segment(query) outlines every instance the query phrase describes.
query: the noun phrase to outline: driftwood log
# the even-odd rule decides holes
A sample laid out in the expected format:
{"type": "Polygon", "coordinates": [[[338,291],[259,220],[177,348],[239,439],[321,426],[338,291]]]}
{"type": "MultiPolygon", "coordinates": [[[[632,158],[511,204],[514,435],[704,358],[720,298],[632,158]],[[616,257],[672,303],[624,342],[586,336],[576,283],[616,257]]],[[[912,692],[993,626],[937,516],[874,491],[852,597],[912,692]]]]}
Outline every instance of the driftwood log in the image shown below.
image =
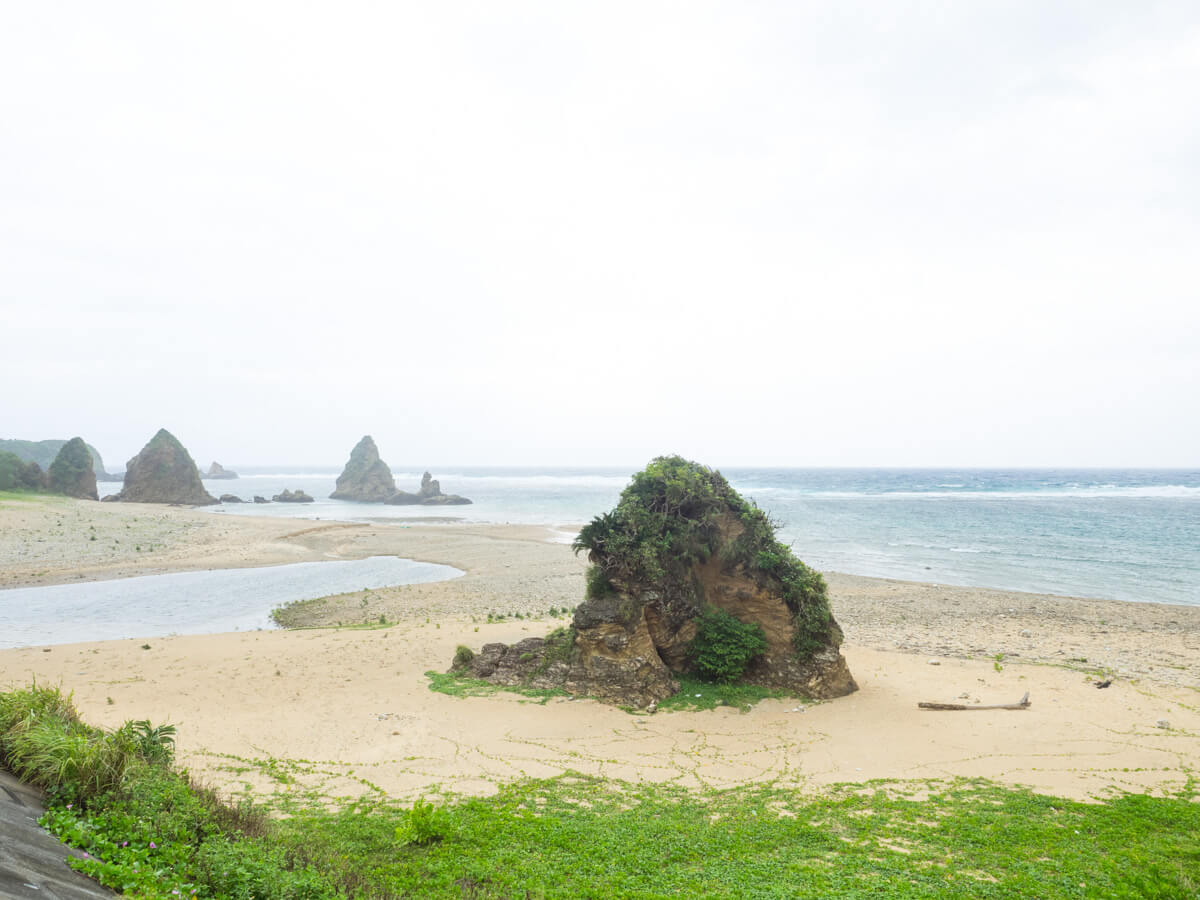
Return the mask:
{"type": "Polygon", "coordinates": [[[923,709],[947,711],[972,710],[994,710],[998,709],[1013,710],[1021,710],[1028,709],[1031,705],[1028,691],[1018,703],[984,705],[976,704],[972,705],[951,703],[919,702],[918,706],[923,709]]]}

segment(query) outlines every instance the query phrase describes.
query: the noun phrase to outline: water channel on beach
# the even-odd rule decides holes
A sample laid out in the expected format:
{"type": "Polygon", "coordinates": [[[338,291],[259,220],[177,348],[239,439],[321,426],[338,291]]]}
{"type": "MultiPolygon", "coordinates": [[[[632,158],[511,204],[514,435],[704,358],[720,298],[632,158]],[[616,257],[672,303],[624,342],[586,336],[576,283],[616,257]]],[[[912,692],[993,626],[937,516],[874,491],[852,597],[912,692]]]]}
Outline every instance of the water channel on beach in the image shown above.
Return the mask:
{"type": "Polygon", "coordinates": [[[463,572],[453,567],[388,556],[378,556],[365,559],[309,562],[276,566],[173,573],[91,582],[0,590],[0,649],[90,641],[253,630],[275,627],[269,617],[270,610],[289,602],[385,586],[437,582],[461,576],[463,572]]]}

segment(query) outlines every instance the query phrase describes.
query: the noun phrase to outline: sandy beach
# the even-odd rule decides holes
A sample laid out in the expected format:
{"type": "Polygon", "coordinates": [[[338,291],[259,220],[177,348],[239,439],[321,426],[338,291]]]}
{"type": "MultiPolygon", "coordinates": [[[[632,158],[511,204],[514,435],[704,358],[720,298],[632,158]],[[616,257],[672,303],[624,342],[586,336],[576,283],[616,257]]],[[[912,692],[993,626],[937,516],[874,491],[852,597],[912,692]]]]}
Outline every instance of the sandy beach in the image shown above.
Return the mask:
{"type": "Polygon", "coordinates": [[[521,526],[401,526],[224,516],[197,510],[39,498],[0,503],[0,586],[37,585],[203,568],[221,568],[390,554],[456,566],[468,574],[453,581],[361,592],[304,604],[294,615],[315,627],[296,630],[129,640],[0,651],[0,687],[50,681],[72,691],[84,719],[107,727],[142,717],[179,726],[178,759],[194,773],[230,792],[318,789],[335,796],[377,791],[405,799],[437,788],[481,794],[510,779],[579,771],[621,778],[719,787],[764,780],[814,789],[834,782],[941,777],[984,777],[1071,797],[1099,796],[1109,790],[1175,791],[1200,764],[1200,608],[1114,602],[828,574],[833,608],[846,633],[845,655],[861,689],[849,697],[815,705],[769,699],[744,714],[732,709],[635,715],[588,700],[551,699],[545,706],[511,694],[458,699],[428,690],[427,670],[446,670],[455,647],[541,634],[566,621],[548,613],[580,602],[584,565],[549,529],[521,526]],[[1029,691],[1030,710],[941,712],[919,711],[917,702],[1012,703],[1029,691]],[[381,614],[394,625],[372,629],[335,627],[377,621],[381,614]],[[490,624],[488,612],[523,616],[490,624]],[[1114,683],[1103,691],[1094,686],[1100,673],[1114,683]]]}

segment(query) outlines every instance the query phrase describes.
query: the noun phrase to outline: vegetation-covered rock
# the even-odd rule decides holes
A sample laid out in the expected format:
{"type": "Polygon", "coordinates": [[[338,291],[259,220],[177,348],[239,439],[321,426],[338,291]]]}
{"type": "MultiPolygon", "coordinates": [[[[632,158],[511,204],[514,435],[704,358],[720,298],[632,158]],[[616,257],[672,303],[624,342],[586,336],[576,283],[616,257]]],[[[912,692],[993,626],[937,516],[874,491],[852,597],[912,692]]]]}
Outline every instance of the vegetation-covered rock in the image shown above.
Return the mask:
{"type": "MultiPolygon", "coordinates": [[[[36,462],[41,470],[46,470],[67,442],[65,439],[58,439],[35,441],[16,439],[0,439],[0,451],[14,454],[25,462],[36,462]]],[[[91,444],[86,445],[92,459],[92,466],[98,481],[121,481],[120,475],[109,475],[105,470],[103,461],[98,451],[91,444]]]]}
{"type": "Polygon", "coordinates": [[[187,450],[170,432],[160,429],[141,451],[128,462],[122,491],[111,498],[117,501],[128,502],[173,503],[196,505],[209,505],[219,502],[203,488],[197,467],[187,450]]]}
{"type": "Polygon", "coordinates": [[[32,461],[27,461],[12,452],[0,451],[0,490],[7,491],[37,491],[44,490],[46,486],[45,476],[39,464],[32,461]]]}
{"type": "Polygon", "coordinates": [[[397,489],[390,468],[381,459],[376,445],[371,435],[363,437],[353,449],[345,468],[337,480],[334,492],[330,494],[331,499],[365,502],[383,502],[396,493],[397,489]]]}
{"type": "MultiPolygon", "coordinates": [[[[720,473],[676,456],[658,458],[635,476],[615,507],[582,529],[573,548],[589,553],[586,600],[577,608],[566,652],[567,672],[563,685],[570,692],[643,708],[678,691],[675,675],[684,673],[721,681],[740,681],[784,689],[815,698],[837,697],[858,689],[838,649],[843,636],[830,610],[824,580],[775,538],[774,528],[764,512],[737,494],[720,473]]],[[[495,679],[478,671],[479,665],[472,661],[472,675],[495,679]]],[[[489,655],[503,661],[509,653],[495,650],[489,655]]],[[[496,664],[502,679],[511,677],[509,670],[496,664]]],[[[536,669],[538,660],[524,660],[536,669]]]]}
{"type": "Polygon", "coordinates": [[[51,464],[47,472],[47,486],[50,491],[81,499],[99,500],[96,475],[93,466],[93,460],[84,441],[78,436],[65,443],[51,464]]]}

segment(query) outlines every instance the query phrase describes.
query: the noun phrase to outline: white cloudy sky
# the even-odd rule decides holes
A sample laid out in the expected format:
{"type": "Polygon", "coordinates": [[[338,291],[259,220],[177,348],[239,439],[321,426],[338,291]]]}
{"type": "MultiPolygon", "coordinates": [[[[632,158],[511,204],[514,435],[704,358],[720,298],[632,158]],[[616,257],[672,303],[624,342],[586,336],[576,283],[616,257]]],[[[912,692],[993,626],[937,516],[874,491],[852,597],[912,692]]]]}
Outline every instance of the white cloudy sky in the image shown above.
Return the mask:
{"type": "Polygon", "coordinates": [[[205,463],[339,463],[368,431],[393,464],[641,464],[656,453],[679,452],[713,465],[1194,465],[1200,463],[1200,10],[1194,2],[730,3],[9,3],[0,23],[0,437],[86,437],[117,467],[166,425],[205,463]]]}

